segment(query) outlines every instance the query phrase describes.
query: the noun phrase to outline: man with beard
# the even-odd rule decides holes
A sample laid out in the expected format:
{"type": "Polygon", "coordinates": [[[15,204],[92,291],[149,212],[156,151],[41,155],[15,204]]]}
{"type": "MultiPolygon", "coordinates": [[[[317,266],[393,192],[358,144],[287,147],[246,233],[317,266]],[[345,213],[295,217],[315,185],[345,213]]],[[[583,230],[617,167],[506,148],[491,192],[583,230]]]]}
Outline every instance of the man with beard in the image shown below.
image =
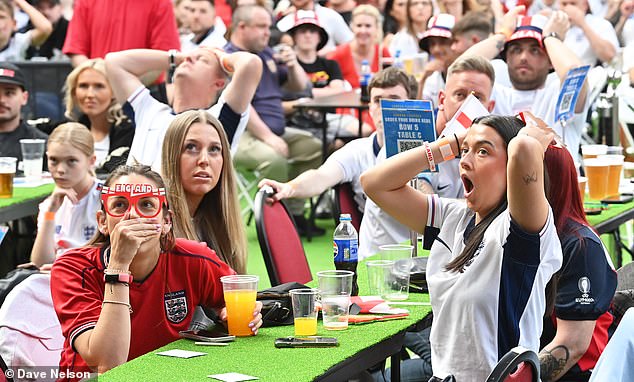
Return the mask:
{"type": "Polygon", "coordinates": [[[504,86],[496,81],[492,98],[496,101],[493,114],[512,115],[528,110],[551,126],[563,139],[576,162],[578,161],[578,154],[587,103],[587,83],[583,85],[576,104],[574,117],[564,123],[555,120],[557,101],[561,86],[569,70],[581,65],[581,60],[562,42],[570,25],[567,14],[560,11],[553,12],[550,18],[540,15],[529,17],[516,17],[524,9],[522,5],[508,12],[501,21],[501,25],[495,34],[468,49],[463,55],[480,55],[492,60],[501,53],[505,59],[511,86],[504,86]]]}
{"type": "Polygon", "coordinates": [[[16,157],[21,162],[22,156],[19,140],[21,139],[36,138],[47,139],[47,135],[32,126],[21,120],[21,108],[27,104],[29,95],[25,88],[25,82],[23,72],[16,66],[6,62],[0,62],[0,156],[16,157]]]}

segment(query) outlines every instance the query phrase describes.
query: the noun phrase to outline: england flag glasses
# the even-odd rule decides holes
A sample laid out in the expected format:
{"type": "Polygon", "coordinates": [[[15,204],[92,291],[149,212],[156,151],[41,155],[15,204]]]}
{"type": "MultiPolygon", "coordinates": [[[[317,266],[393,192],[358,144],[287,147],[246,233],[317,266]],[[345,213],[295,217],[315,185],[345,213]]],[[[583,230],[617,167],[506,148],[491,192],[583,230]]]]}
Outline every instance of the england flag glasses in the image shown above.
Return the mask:
{"type": "Polygon", "coordinates": [[[113,217],[121,217],[131,210],[133,204],[138,215],[143,218],[152,218],[157,216],[161,212],[163,205],[166,203],[165,188],[157,188],[148,184],[117,184],[113,187],[103,186],[101,192],[102,192],[101,199],[107,214],[113,217]]]}

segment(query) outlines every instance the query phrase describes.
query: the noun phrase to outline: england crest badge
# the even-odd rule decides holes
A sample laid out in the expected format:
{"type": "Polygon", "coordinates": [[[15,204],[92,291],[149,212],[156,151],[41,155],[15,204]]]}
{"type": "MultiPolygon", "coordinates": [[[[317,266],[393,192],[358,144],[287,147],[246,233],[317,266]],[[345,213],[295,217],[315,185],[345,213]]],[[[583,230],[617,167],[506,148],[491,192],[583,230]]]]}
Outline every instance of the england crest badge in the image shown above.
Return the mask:
{"type": "Polygon", "coordinates": [[[179,291],[164,293],[164,302],[166,314],[168,320],[173,323],[179,323],[183,321],[187,315],[188,311],[186,295],[184,290],[179,291]]]}

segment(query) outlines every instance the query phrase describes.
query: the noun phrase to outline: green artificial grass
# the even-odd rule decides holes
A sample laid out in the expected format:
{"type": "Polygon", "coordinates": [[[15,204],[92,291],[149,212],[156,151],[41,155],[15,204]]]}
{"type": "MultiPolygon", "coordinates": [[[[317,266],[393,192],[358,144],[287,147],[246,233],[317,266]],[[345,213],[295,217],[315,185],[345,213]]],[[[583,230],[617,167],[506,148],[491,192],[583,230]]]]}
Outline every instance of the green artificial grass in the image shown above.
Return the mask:
{"type": "Polygon", "coordinates": [[[8,206],[13,204],[17,202],[21,202],[26,201],[31,199],[42,198],[49,195],[54,189],[54,183],[46,184],[36,187],[14,187],[14,198],[0,199],[0,208],[8,206]],[[15,197],[16,193],[16,189],[19,189],[19,197],[15,197]]]}
{"type": "MultiPolygon", "coordinates": [[[[431,306],[406,306],[411,315],[406,319],[392,320],[351,326],[345,331],[329,331],[324,329],[321,320],[318,324],[318,335],[338,338],[340,346],[336,348],[308,348],[278,349],[273,346],[275,338],[293,336],[293,325],[260,329],[258,336],[238,338],[227,347],[212,347],[198,346],[189,340],[179,340],[129,362],[110,371],[99,377],[99,381],[204,381],[208,375],[232,372],[236,372],[258,377],[262,382],[312,381],[333,366],[380,341],[390,337],[423,319],[431,310],[431,306]],[[203,352],[208,355],[189,359],[159,356],[155,353],[175,349],[203,352]]],[[[362,292],[367,289],[367,273],[362,271],[359,275],[359,285],[362,292]]],[[[408,301],[429,301],[428,295],[418,294],[410,294],[408,301]]]]}

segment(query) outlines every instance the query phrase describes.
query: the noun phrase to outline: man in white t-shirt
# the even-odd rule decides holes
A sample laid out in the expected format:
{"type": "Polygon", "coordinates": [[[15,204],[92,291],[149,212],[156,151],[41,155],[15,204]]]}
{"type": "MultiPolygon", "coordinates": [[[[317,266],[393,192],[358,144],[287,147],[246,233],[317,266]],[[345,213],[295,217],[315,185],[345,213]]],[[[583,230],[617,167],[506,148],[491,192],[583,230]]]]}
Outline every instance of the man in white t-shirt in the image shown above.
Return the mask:
{"type": "Polygon", "coordinates": [[[358,252],[359,260],[377,253],[379,245],[403,242],[409,238],[409,230],[379,208],[373,201],[367,200],[359,182],[360,174],[386,159],[380,104],[380,99],[415,99],[417,88],[416,79],[397,68],[389,68],[377,73],[372,79],[369,85],[370,100],[369,111],[377,129],[371,136],[353,140],[332,154],[319,168],[306,171],[290,181],[283,183],[268,179],[263,179],[258,186],[270,185],[276,192],[272,199],[277,200],[317,196],[336,184],[350,182],[355,195],[355,199],[364,214],[360,227],[358,252]]]}
{"type": "Polygon", "coordinates": [[[325,29],[329,36],[327,43],[319,52],[322,56],[331,51],[337,46],[348,42],[352,40],[354,36],[350,28],[346,23],[341,15],[334,10],[320,5],[311,0],[291,0],[292,7],[296,10],[288,14],[281,19],[277,24],[277,28],[282,32],[286,32],[295,25],[296,16],[301,16],[302,10],[307,10],[314,11],[321,26],[325,29]]]}
{"type": "Polygon", "coordinates": [[[137,162],[150,166],[160,172],[162,142],[166,131],[176,114],[193,109],[207,109],[222,123],[234,151],[240,136],[246,127],[250,102],[261,77],[262,69],[261,60],[256,56],[247,52],[227,54],[218,49],[200,47],[187,54],[171,51],[167,52],[158,50],[138,49],[109,53],[106,57],[106,65],[110,83],[118,102],[122,104],[128,113],[133,112],[136,129],[127,164],[137,162]],[[169,70],[171,66],[174,71],[174,85],[171,106],[162,103],[154,99],[143,85],[139,77],[148,72],[169,70]],[[229,74],[232,80],[227,85],[229,74]]]}
{"type": "Polygon", "coordinates": [[[601,64],[609,64],[614,57],[619,46],[617,35],[611,23],[602,17],[596,16],[589,12],[588,0],[559,0],[559,8],[568,15],[571,25],[571,27],[565,35],[564,44],[576,54],[584,65],[596,66],[598,60],[601,64]]]}
{"type": "MultiPolygon", "coordinates": [[[[397,68],[390,68],[376,73],[369,85],[370,97],[370,114],[378,130],[370,136],[354,140],[335,152],[317,169],[307,171],[288,182],[282,183],[267,179],[261,180],[259,187],[269,185],[277,191],[272,199],[303,198],[317,196],[332,186],[347,182],[351,183],[357,203],[364,214],[359,233],[359,248],[358,252],[360,260],[376,253],[380,245],[397,243],[409,240],[409,230],[382,210],[371,200],[367,200],[359,181],[360,174],[386,159],[380,103],[380,99],[415,99],[417,87],[415,79],[397,68]]],[[[494,79],[492,66],[482,57],[467,57],[455,62],[449,69],[446,89],[440,92],[439,109],[436,120],[437,131],[442,131],[447,123],[459,109],[468,94],[472,92],[488,108],[493,108],[493,102],[489,100],[494,79]]],[[[462,195],[462,184],[459,175],[455,175],[455,181],[449,180],[454,172],[448,172],[445,176],[432,180],[432,185],[441,185],[442,189],[433,189],[443,196],[451,197],[455,194],[462,195]]]]}
{"type": "Polygon", "coordinates": [[[505,58],[509,78],[512,86],[504,86],[496,81],[492,97],[495,101],[494,114],[507,115],[514,115],[522,111],[530,111],[550,125],[561,137],[574,158],[578,162],[578,153],[587,105],[587,83],[584,83],[577,100],[574,117],[564,123],[555,120],[555,113],[561,85],[569,70],[582,65],[575,53],[562,42],[569,25],[568,17],[563,11],[554,11],[550,18],[540,15],[529,17],[516,17],[523,9],[521,5],[505,14],[496,33],[487,39],[468,49],[463,55],[481,55],[488,59],[493,59],[502,52],[505,58]]]}
{"type": "Polygon", "coordinates": [[[191,33],[181,37],[181,51],[185,53],[189,52],[200,46],[207,46],[221,48],[225,45],[227,41],[224,37],[227,29],[221,18],[217,16],[213,0],[192,0],[188,6],[188,23],[191,33]]]}

